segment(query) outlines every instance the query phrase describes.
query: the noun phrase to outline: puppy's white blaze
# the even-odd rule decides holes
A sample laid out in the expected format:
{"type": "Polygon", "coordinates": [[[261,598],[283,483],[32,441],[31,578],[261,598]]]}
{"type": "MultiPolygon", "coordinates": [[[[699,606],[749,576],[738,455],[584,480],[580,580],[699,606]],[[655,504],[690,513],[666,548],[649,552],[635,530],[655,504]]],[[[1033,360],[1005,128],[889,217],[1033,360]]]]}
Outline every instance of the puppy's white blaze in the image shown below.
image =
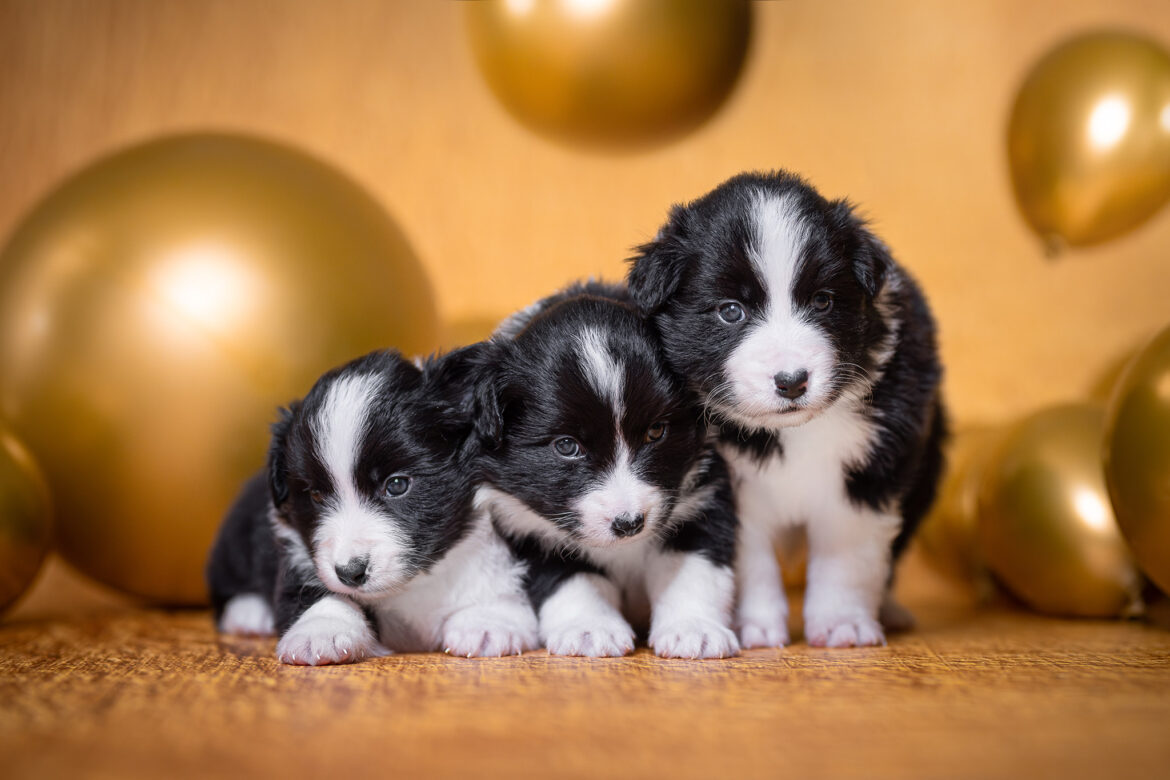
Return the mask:
{"type": "Polygon", "coordinates": [[[627,538],[633,540],[647,536],[656,520],[662,497],[659,489],[642,479],[634,471],[630,452],[624,441],[619,440],[617,455],[613,467],[604,477],[600,485],[581,496],[574,504],[574,510],[581,519],[581,534],[587,541],[603,545],[608,545],[620,540],[612,532],[612,522],[617,516],[627,513],[634,515],[643,514],[646,527],[638,535],[627,538]]]}
{"type": "Polygon", "coordinates": [[[624,373],[620,364],[614,359],[605,342],[604,336],[599,330],[588,328],[577,334],[576,340],[580,349],[579,364],[585,377],[600,398],[610,405],[617,419],[621,418],[623,411],[624,373]]]}
{"type": "Polygon", "coordinates": [[[368,423],[372,404],[381,387],[382,378],[373,374],[363,374],[340,378],[330,386],[321,408],[313,422],[313,428],[318,456],[329,472],[338,495],[343,498],[356,497],[357,491],[353,481],[353,472],[368,423]]]}
{"type": "Polygon", "coordinates": [[[767,295],[767,304],[763,311],[755,313],[747,334],[727,358],[727,372],[733,386],[735,407],[731,414],[748,427],[759,427],[759,418],[766,418],[767,427],[781,427],[805,422],[809,415],[797,413],[785,419],[775,413],[790,408],[817,409],[825,400],[836,359],[834,350],[825,333],[810,322],[791,296],[807,238],[807,230],[801,223],[794,198],[788,197],[774,198],[758,194],[753,201],[751,214],[756,237],[749,256],[767,295]],[[809,372],[808,388],[804,396],[793,403],[777,395],[774,378],[777,373],[794,373],[802,370],[809,372]]]}
{"type": "Polygon", "coordinates": [[[794,285],[807,239],[807,231],[800,219],[797,200],[793,196],[771,197],[759,192],[753,197],[751,217],[755,234],[755,242],[748,254],[768,295],[770,315],[786,308],[791,315],[790,293],[794,285]]]}
{"type": "Polygon", "coordinates": [[[369,579],[363,587],[371,593],[397,585],[402,567],[402,554],[407,548],[407,540],[392,519],[369,504],[358,490],[354,477],[360,451],[370,420],[372,406],[381,389],[382,378],[372,373],[340,378],[329,389],[313,425],[318,457],[329,472],[334,493],[314,534],[317,576],[331,589],[341,592],[352,592],[336,575],[335,566],[347,564],[354,557],[369,557],[369,579]]]}

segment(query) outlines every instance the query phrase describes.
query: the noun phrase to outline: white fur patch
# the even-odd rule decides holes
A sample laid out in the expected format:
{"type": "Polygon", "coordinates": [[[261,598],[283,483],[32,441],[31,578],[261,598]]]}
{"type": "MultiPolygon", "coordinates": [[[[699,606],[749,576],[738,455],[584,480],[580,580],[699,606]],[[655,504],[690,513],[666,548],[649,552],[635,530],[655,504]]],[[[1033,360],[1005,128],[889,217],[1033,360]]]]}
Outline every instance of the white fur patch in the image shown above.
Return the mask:
{"type": "Polygon", "coordinates": [[[318,578],[332,590],[342,593],[380,593],[400,585],[404,567],[402,557],[408,546],[402,532],[392,518],[386,516],[362,496],[354,482],[354,473],[369,420],[372,405],[381,388],[382,379],[373,373],[339,378],[330,388],[313,425],[318,455],[330,473],[334,493],[321,512],[321,519],[314,535],[315,561],[318,578]],[[345,565],[355,558],[368,558],[368,580],[359,588],[349,588],[337,578],[336,567],[345,565]]]}
{"type": "Polygon", "coordinates": [[[780,569],[774,550],[772,536],[762,523],[741,524],[737,547],[736,575],[737,590],[736,625],[742,646],[746,649],[764,647],[782,647],[790,642],[787,627],[788,605],[782,582],[780,569]]]}
{"type": "Polygon", "coordinates": [[[275,634],[275,622],[272,608],[262,596],[252,593],[247,593],[233,596],[225,606],[219,622],[219,630],[224,633],[245,636],[271,636],[275,634]]]}
{"type": "Polygon", "coordinates": [[[539,613],[541,637],[551,655],[602,657],[623,656],[634,649],[634,631],[622,616],[619,609],[621,597],[617,587],[605,577],[593,574],[577,574],[566,580],[542,605],[539,613]]]}
{"type": "Polygon", "coordinates": [[[286,560],[292,568],[303,575],[316,571],[316,567],[300,534],[288,525],[284,521],[274,508],[269,509],[269,520],[275,536],[287,556],[286,560]]]}
{"type": "Polygon", "coordinates": [[[849,499],[844,479],[848,469],[865,461],[870,451],[876,427],[854,406],[843,399],[806,424],[782,431],[783,455],[760,462],[727,446],[724,450],[736,484],[737,510],[742,524],[738,556],[739,588],[737,621],[745,644],[771,644],[780,634],[783,592],[771,542],[781,527],[806,523],[809,540],[809,567],[805,611],[805,635],[811,644],[838,646],[876,644],[885,641],[876,617],[889,569],[889,547],[901,524],[896,506],[879,513],[857,505],[849,499]]]}
{"type": "Polygon", "coordinates": [[[339,596],[329,595],[309,607],[280,639],[277,646],[277,656],[284,663],[302,665],[323,665],[355,662],[364,658],[387,655],[389,651],[380,645],[360,608],[352,602],[339,596]]]}
{"type": "Polygon", "coordinates": [[[739,654],[739,645],[731,628],[731,616],[734,593],[734,577],[730,569],[713,564],[701,555],[662,552],[651,559],[647,574],[647,585],[653,609],[649,643],[659,656],[679,658],[722,658],[739,654]]]}
{"type": "Polygon", "coordinates": [[[575,335],[580,351],[578,358],[581,369],[588,382],[601,399],[607,403],[613,411],[615,420],[620,420],[623,414],[624,380],[624,373],[621,366],[610,353],[603,334],[595,329],[587,328],[575,335]]]}
{"type": "Polygon", "coordinates": [[[878,616],[890,567],[890,546],[901,525],[899,516],[856,507],[854,512],[827,518],[809,526],[809,562],[804,614],[806,639],[812,646],[845,647],[885,644],[885,638],[878,616]]]}
{"type": "Polygon", "coordinates": [[[453,655],[495,656],[518,653],[538,646],[537,620],[522,586],[523,566],[515,561],[506,545],[493,530],[487,512],[478,509],[464,537],[430,570],[412,579],[401,592],[374,605],[383,641],[396,649],[425,650],[445,650],[453,655]]]}

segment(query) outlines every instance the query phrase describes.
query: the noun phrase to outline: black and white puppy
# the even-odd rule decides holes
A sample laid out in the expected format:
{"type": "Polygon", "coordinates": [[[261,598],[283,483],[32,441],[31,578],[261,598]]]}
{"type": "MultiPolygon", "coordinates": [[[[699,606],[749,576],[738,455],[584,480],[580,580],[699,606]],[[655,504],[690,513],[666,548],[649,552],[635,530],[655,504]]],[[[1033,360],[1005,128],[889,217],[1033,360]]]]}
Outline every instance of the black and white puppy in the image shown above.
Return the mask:
{"type": "Polygon", "coordinates": [[[941,372],[933,320],[920,289],[844,200],[827,201],[797,175],[779,173],[738,175],[692,203],[676,206],[655,240],[639,248],[628,277],[631,294],[660,332],[668,360],[702,398],[732,472],[741,527],[737,559],[737,624],[744,647],[779,646],[788,643],[786,604],[772,542],[782,528],[806,524],[809,552],[804,618],[806,639],[813,645],[838,647],[884,643],[879,611],[891,579],[891,566],[932,502],[941,468],[945,422],[939,387],[941,372]]]}
{"type": "Polygon", "coordinates": [[[726,465],[709,442],[697,401],[665,366],[650,327],[631,305],[624,287],[594,283],[576,286],[533,305],[502,324],[488,346],[488,375],[479,388],[479,427],[490,444],[482,457],[485,482],[476,499],[527,567],[525,584],[539,618],[541,638],[552,655],[620,656],[634,649],[635,625],[648,628],[649,643],[660,656],[690,658],[729,657],[739,650],[731,624],[734,589],[733,563],[736,525],[726,465]]]}
{"type": "Polygon", "coordinates": [[[444,649],[453,654],[498,656],[536,647],[537,623],[521,582],[522,571],[483,513],[473,512],[475,440],[472,423],[473,358],[478,348],[471,347],[414,365],[392,351],[375,352],[328,373],[274,425],[267,473],[250,480],[226,517],[210,556],[207,575],[218,624],[225,633],[280,634],[276,653],[283,662],[309,665],[348,662],[389,652],[444,649]]]}

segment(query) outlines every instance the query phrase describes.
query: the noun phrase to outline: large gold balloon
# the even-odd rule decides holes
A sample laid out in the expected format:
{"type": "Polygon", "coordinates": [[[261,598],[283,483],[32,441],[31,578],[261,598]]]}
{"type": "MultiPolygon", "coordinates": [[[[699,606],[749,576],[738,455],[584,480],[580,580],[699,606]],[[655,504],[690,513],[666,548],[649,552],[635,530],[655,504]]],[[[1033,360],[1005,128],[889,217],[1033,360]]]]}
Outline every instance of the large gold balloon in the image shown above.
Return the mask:
{"type": "Polygon", "coordinates": [[[1078,37],[1059,46],[1039,61],[1028,75],[1016,99],[1010,121],[1008,140],[1009,161],[1017,200],[1028,221],[1054,251],[1064,245],[1081,246],[1099,243],[1132,229],[1150,218],[1170,197],[1170,53],[1148,38],[1121,32],[1099,32],[1078,37]]]}
{"type": "Polygon", "coordinates": [[[20,597],[37,574],[50,546],[51,540],[51,516],[48,490],[39,469],[28,452],[7,429],[0,425],[0,611],[4,610],[20,597]]]}
{"type": "Polygon", "coordinates": [[[56,504],[60,552],[77,568],[108,585],[168,603],[201,603],[205,597],[201,569],[215,529],[243,479],[263,465],[268,427],[277,406],[305,393],[322,370],[374,348],[394,345],[407,353],[426,352],[436,344],[437,320],[428,282],[402,233],[369,196],[331,168],[293,149],[254,139],[224,135],[188,135],[148,143],[106,158],[66,181],[31,213],[0,255],[0,408],[43,466],[56,504]]]}
{"type": "Polygon", "coordinates": [[[485,0],[465,4],[470,41],[480,68],[493,92],[513,116],[530,128],[547,135],[585,143],[611,145],[641,144],[685,133],[712,115],[728,96],[742,68],[750,38],[751,8],[744,0],[485,0]]]}
{"type": "Polygon", "coordinates": [[[971,587],[979,585],[981,576],[986,577],[977,549],[978,492],[986,468],[1004,432],[993,428],[973,428],[957,432],[947,447],[946,470],[934,505],[915,537],[924,558],[932,568],[954,582],[971,587]]]}
{"type": "Polygon", "coordinates": [[[1166,593],[1170,593],[1170,328],[1166,328],[1139,353],[1123,374],[1110,403],[1104,451],[1106,477],[1118,522],[1141,569],[1166,593]]]}
{"type": "Polygon", "coordinates": [[[1052,408],[1028,417],[1008,432],[989,464],[980,489],[978,534],[980,554],[992,572],[1013,594],[1037,610],[1057,615],[1107,617],[1122,615],[1136,600],[1140,580],[1125,542],[1120,533],[1109,502],[1100,455],[1105,413],[1096,405],[1071,405],[1052,408]]]}

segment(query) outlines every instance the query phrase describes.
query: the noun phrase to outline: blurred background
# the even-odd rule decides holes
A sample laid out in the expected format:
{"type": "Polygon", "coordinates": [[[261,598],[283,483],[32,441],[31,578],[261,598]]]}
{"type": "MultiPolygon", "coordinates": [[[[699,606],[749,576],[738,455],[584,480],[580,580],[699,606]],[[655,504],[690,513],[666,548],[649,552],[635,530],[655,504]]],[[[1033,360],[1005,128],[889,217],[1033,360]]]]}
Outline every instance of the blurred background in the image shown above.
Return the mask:
{"type": "MultiPolygon", "coordinates": [[[[623,31],[623,46],[637,50],[640,35],[656,59],[635,66],[627,122],[589,122],[604,106],[549,105],[570,92],[556,62],[535,70],[507,56],[531,34],[567,59],[578,55],[572,25],[602,24],[624,2],[569,2],[540,28],[509,32],[507,16],[552,12],[539,2],[232,0],[0,0],[0,241],[8,241],[69,177],[129,147],[176,134],[210,133],[256,137],[307,155],[358,185],[386,213],[405,243],[396,262],[420,267],[428,281],[406,297],[434,295],[422,336],[398,322],[390,336],[423,349],[481,337],[494,321],[576,277],[622,277],[632,247],[652,237],[672,203],[697,197],[737,171],[783,167],[803,174],[827,196],[853,199],[925,289],[940,323],[947,400],[960,430],[1001,427],[1043,408],[1106,396],[1124,361],[1170,321],[1170,210],[1151,208],[1135,224],[1083,242],[1070,232],[1063,240],[1022,208],[1026,159],[1009,158],[1009,126],[1025,81],[1042,58],[1077,34],[1121,30],[1170,47],[1170,4],[1156,0],[972,0],[960,4],[924,0],[778,0],[749,3],[746,17],[689,22],[719,39],[710,47],[661,48],[649,27],[623,31]],[[699,99],[671,104],[662,91],[681,80],[695,85],[699,99]],[[667,117],[636,114],[643,102],[667,117]]],[[[69,506],[78,462],[37,451],[38,434],[17,399],[4,410],[43,468],[53,502],[69,506]]],[[[0,255],[0,264],[34,263],[39,244],[31,240],[0,255]]],[[[192,601],[184,594],[123,584],[123,589],[165,601],[192,601]]],[[[40,234],[78,213],[56,200],[40,234]]],[[[52,607],[35,591],[13,615],[52,607]]],[[[272,388],[276,404],[308,389],[272,388]]],[[[263,444],[265,418],[243,435],[263,444]]],[[[87,516],[65,520],[66,527],[96,522],[87,516]]],[[[1163,157],[1146,160],[1154,179],[1163,157]]],[[[188,546],[210,537],[202,525],[188,546]]],[[[337,264],[336,256],[296,261],[337,264]]],[[[198,480],[199,466],[175,482],[198,480]]],[[[234,488],[212,491],[221,502],[234,488]]]]}

